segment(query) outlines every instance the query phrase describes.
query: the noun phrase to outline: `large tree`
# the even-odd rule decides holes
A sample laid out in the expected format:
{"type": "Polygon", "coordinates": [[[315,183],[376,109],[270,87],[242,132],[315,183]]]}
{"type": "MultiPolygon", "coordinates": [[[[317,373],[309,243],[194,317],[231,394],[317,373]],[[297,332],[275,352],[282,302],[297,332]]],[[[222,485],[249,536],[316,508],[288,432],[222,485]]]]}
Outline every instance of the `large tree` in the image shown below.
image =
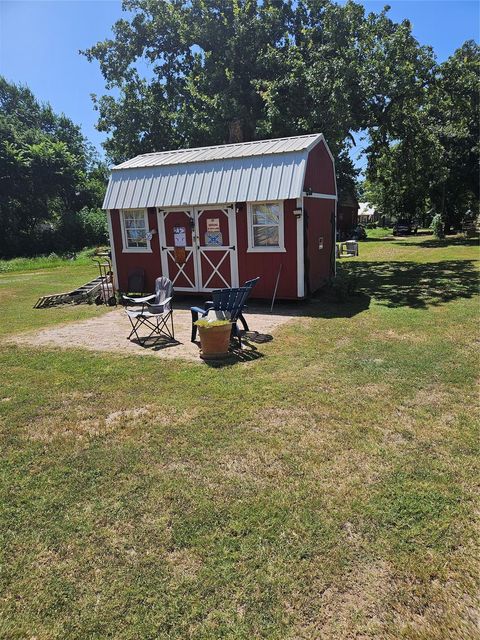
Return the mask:
{"type": "Polygon", "coordinates": [[[381,128],[371,131],[372,145],[369,150],[366,192],[368,198],[384,215],[399,218],[423,218],[426,211],[440,213],[447,228],[459,226],[467,209],[478,211],[479,185],[479,105],[478,82],[480,75],[480,46],[469,40],[447,60],[434,68],[432,73],[418,95],[403,101],[402,108],[397,117],[397,125],[383,134],[381,128]]]}
{"type": "Polygon", "coordinates": [[[436,82],[432,84],[429,96],[429,113],[438,148],[436,162],[440,170],[436,172],[430,188],[429,195],[434,210],[441,214],[447,230],[451,227],[459,224],[468,209],[474,209],[478,215],[478,209],[480,178],[479,172],[480,142],[479,115],[480,46],[472,41],[467,41],[446,61],[440,65],[436,82]]]}
{"type": "Polygon", "coordinates": [[[301,0],[294,2],[281,0],[125,0],[123,4],[127,16],[113,26],[114,37],[97,44],[85,52],[89,59],[98,61],[109,89],[116,89],[116,95],[93,96],[99,115],[98,127],[109,134],[105,149],[114,162],[138,153],[177,147],[201,145],[323,131],[337,159],[340,183],[351,186],[355,174],[347,153],[355,132],[365,129],[372,130],[372,148],[383,141],[397,125],[404,101],[420,94],[433,65],[431,52],[417,44],[406,21],[397,25],[387,16],[387,10],[366,15],[363,7],[353,2],[339,5],[327,0],[301,0]]]}
{"type": "MultiPolygon", "coordinates": [[[[0,239],[0,255],[8,257],[43,249],[33,242],[34,235],[44,224],[61,225],[63,216],[78,212],[85,207],[97,207],[101,205],[101,194],[105,185],[105,175],[93,149],[87,142],[78,127],[64,115],[55,114],[49,104],[40,104],[27,87],[15,85],[0,76],[0,221],[2,228],[0,239]]],[[[70,244],[75,247],[75,237],[70,244]]]]}

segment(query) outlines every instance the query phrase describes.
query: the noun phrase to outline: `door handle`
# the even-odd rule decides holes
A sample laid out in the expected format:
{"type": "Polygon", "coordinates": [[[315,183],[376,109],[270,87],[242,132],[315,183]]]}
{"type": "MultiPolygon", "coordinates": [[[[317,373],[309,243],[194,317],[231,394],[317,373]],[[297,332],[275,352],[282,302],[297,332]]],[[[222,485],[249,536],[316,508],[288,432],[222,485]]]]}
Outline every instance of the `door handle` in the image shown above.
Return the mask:
{"type": "Polygon", "coordinates": [[[234,246],[230,246],[229,249],[230,250],[235,250],[236,246],[235,248],[235,244],[234,246]]]}

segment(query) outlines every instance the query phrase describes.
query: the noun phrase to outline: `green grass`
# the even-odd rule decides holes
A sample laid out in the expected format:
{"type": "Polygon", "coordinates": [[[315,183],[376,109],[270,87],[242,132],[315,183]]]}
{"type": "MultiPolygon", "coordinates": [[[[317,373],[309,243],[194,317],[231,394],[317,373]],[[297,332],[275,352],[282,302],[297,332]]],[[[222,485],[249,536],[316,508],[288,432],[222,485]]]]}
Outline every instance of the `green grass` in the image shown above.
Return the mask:
{"type": "Polygon", "coordinates": [[[90,265],[92,262],[91,257],[92,253],[92,249],[86,249],[76,254],[74,259],[63,257],[53,253],[47,256],[42,256],[27,258],[16,258],[8,260],[0,259],[0,274],[5,273],[13,273],[29,271],[36,271],[44,269],[49,269],[57,267],[66,267],[71,265],[82,266],[90,265]]]}
{"type": "MultiPolygon", "coordinates": [[[[357,294],[341,305],[326,294],[313,300],[301,318],[277,331],[272,342],[258,346],[265,357],[219,369],[177,361],[1,345],[0,427],[3,441],[1,508],[0,638],[244,639],[476,638],[475,597],[477,574],[475,524],[478,459],[477,407],[478,349],[477,246],[458,237],[440,243],[425,235],[399,240],[378,239],[360,243],[360,257],[343,260],[340,269],[356,281],[357,294]]],[[[3,334],[99,314],[102,308],[83,306],[44,311],[31,309],[32,302],[48,289],[70,288],[88,278],[90,266],[71,265],[34,274],[0,275],[3,334]]]]}
{"type": "Polygon", "coordinates": [[[37,309],[32,308],[40,297],[51,294],[67,292],[89,281],[98,276],[98,268],[89,257],[78,261],[64,263],[60,266],[29,271],[15,271],[0,275],[0,303],[1,307],[0,336],[14,332],[19,332],[48,326],[59,323],[84,319],[104,313],[109,308],[92,305],[65,305],[57,307],[37,309]]]}

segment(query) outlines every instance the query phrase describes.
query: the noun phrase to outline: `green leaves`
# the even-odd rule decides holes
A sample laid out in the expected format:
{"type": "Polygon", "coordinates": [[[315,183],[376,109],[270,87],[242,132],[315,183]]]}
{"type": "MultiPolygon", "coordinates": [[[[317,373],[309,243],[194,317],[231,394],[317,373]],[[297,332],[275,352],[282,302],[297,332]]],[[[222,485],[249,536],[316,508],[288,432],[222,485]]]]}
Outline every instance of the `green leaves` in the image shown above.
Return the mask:
{"type": "Polygon", "coordinates": [[[374,131],[370,130],[371,144],[369,150],[367,197],[384,214],[399,218],[424,217],[423,222],[428,224],[425,214],[429,210],[438,214],[447,232],[451,226],[459,227],[467,208],[478,210],[478,197],[479,175],[478,171],[479,139],[478,109],[479,99],[477,86],[480,69],[480,47],[472,42],[467,42],[444,63],[429,70],[422,82],[418,79],[412,82],[412,91],[388,107],[388,118],[374,131]]]}
{"type": "MultiPolygon", "coordinates": [[[[44,245],[42,233],[46,230],[50,233],[64,215],[77,212],[85,206],[100,206],[106,181],[106,177],[91,146],[82,135],[79,127],[65,116],[55,114],[49,105],[39,103],[28,88],[8,83],[4,78],[0,77],[0,219],[2,232],[0,239],[0,256],[8,257],[59,248],[44,245]]],[[[69,243],[82,242],[81,233],[69,239],[69,243]]]]}

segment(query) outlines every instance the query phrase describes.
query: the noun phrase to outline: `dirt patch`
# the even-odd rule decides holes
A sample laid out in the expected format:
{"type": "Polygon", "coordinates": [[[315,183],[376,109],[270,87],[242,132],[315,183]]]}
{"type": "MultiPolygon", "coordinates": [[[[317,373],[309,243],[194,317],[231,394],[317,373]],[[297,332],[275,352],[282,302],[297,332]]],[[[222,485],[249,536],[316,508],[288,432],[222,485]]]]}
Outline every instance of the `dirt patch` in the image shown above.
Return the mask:
{"type": "Polygon", "coordinates": [[[357,638],[386,638],[379,632],[382,627],[386,609],[385,604],[392,590],[393,581],[391,571],[387,563],[379,561],[369,564],[359,565],[334,585],[323,584],[322,580],[314,580],[308,601],[301,602],[300,611],[296,602],[287,603],[287,610],[300,619],[308,622],[302,624],[291,637],[297,640],[310,640],[314,638],[329,640],[343,640],[357,638]]]}
{"type": "Polygon", "coordinates": [[[74,409],[70,408],[67,413],[63,412],[42,417],[26,426],[26,436],[33,440],[46,443],[52,442],[58,438],[71,439],[80,441],[113,434],[115,438],[130,438],[133,432],[141,434],[141,439],[149,437],[152,427],[157,427],[173,425],[192,420],[197,414],[192,410],[181,412],[171,411],[167,413],[157,408],[148,406],[117,410],[109,413],[105,416],[90,416],[91,406],[79,406],[74,409]]]}
{"type": "Polygon", "coordinates": [[[403,342],[418,343],[425,342],[427,338],[424,336],[412,333],[401,333],[394,330],[391,329],[387,330],[382,330],[376,331],[372,334],[380,340],[384,340],[397,341],[403,342]]]}
{"type": "MultiPolygon", "coordinates": [[[[101,316],[78,322],[60,325],[7,338],[5,342],[38,347],[53,347],[61,349],[76,348],[102,352],[114,352],[126,355],[149,355],[169,359],[178,358],[203,363],[199,356],[199,343],[191,343],[191,312],[187,309],[174,310],[175,341],[164,341],[145,347],[127,339],[130,332],[130,324],[123,309],[118,308],[101,316]]],[[[298,316],[298,310],[292,308],[291,313],[283,311],[281,315],[270,314],[261,310],[249,313],[247,318],[251,331],[245,335],[245,352],[258,353],[263,343],[268,342],[272,339],[271,332],[298,316]]]]}
{"type": "Polygon", "coordinates": [[[179,550],[174,550],[167,554],[166,560],[176,580],[182,581],[195,579],[202,564],[200,559],[193,551],[185,549],[181,549],[179,550]]]}

